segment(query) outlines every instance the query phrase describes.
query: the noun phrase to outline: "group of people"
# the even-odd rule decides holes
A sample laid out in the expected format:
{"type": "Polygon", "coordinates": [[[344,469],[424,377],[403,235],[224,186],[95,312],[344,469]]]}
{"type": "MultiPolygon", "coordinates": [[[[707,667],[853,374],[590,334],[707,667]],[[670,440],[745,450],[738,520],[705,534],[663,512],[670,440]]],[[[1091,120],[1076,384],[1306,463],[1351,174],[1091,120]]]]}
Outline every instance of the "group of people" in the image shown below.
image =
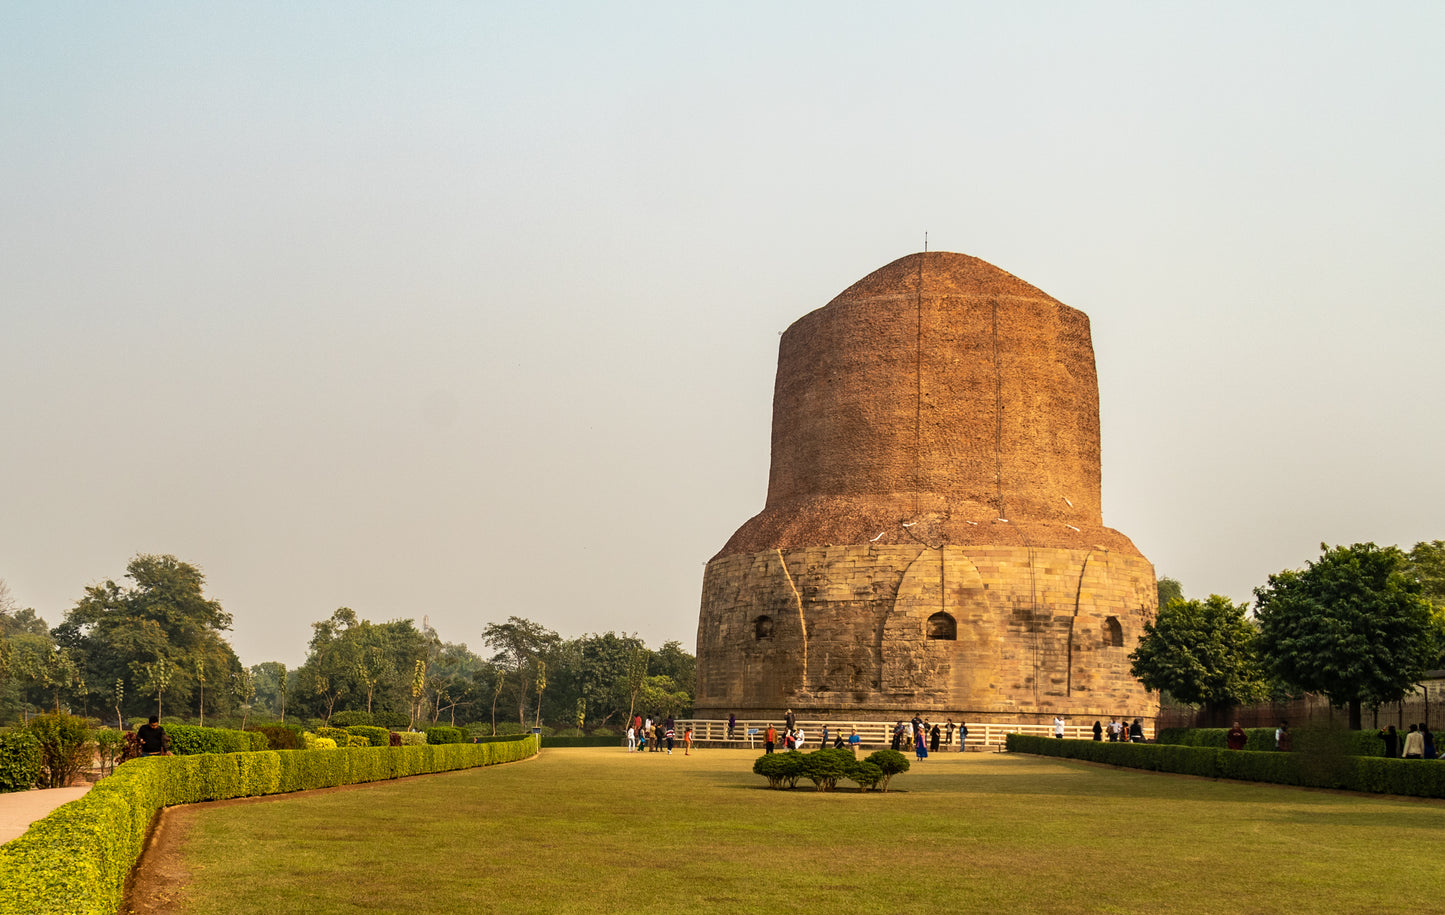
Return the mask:
{"type": "Polygon", "coordinates": [[[1438,753],[1433,734],[1425,723],[1409,724],[1409,731],[1404,734],[1403,743],[1395,726],[1389,726],[1379,732],[1385,744],[1385,756],[1390,757],[1401,757],[1409,759],[1440,759],[1445,753],[1438,753]]]}
{"type": "MultiPolygon", "coordinates": [[[[1125,717],[1114,718],[1106,725],[1097,719],[1093,725],[1093,741],[1103,741],[1107,735],[1108,742],[1128,742],[1141,743],[1145,741],[1145,734],[1141,718],[1135,718],[1131,724],[1125,717]]],[[[1062,719],[1055,718],[1055,737],[1062,737],[1062,719]]]]}
{"type": "MultiPolygon", "coordinates": [[[[644,717],[635,715],[627,730],[627,752],[664,752],[672,754],[677,736],[675,726],[675,719],[670,715],[664,720],[656,720],[651,716],[644,717]]],[[[689,756],[693,740],[693,726],[689,724],[684,727],[682,738],[685,756],[689,756]]]]}
{"type": "Polygon", "coordinates": [[[964,749],[968,731],[966,725],[961,722],[956,725],[951,717],[942,725],[930,722],[918,713],[906,724],[901,720],[897,721],[893,729],[890,748],[900,752],[911,746],[920,762],[925,760],[930,752],[938,752],[941,747],[951,746],[957,733],[960,753],[964,749]]]}

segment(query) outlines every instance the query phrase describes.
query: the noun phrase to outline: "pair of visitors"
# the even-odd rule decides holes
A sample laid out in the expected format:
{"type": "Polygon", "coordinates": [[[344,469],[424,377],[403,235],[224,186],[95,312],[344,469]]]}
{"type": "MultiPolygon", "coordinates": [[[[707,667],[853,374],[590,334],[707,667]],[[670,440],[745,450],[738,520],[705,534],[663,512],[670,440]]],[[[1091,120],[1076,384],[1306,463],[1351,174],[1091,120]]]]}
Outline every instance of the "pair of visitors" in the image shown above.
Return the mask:
{"type": "Polygon", "coordinates": [[[900,719],[896,723],[892,733],[891,749],[897,751],[901,751],[905,730],[904,722],[900,719]]]}

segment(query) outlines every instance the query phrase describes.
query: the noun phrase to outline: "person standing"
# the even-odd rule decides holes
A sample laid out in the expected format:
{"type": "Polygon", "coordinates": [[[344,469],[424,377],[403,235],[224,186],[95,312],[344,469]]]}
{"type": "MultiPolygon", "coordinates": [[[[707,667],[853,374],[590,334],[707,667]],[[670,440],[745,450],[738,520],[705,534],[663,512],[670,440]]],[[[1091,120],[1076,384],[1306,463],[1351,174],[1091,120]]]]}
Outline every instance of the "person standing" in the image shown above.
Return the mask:
{"type": "Polygon", "coordinates": [[[789,707],[785,713],[784,719],[785,723],[785,728],[787,731],[791,731],[795,728],[796,720],[793,710],[789,707]]]}
{"type": "Polygon", "coordinates": [[[137,733],[140,744],[140,755],[144,757],[156,755],[166,755],[169,751],[170,740],[164,729],[160,724],[158,716],[151,716],[147,724],[137,729],[137,733]]]}
{"type": "Polygon", "coordinates": [[[1424,754],[1424,743],[1423,734],[1415,724],[1411,724],[1410,729],[1404,740],[1403,757],[1407,759],[1422,759],[1424,754]]]}
{"type": "Polygon", "coordinates": [[[1129,734],[1131,743],[1144,743],[1145,737],[1141,718],[1136,717],[1130,728],[1129,734]]]}
{"type": "Polygon", "coordinates": [[[1392,725],[1379,733],[1385,743],[1385,756],[1388,758],[1396,758],[1399,754],[1399,739],[1395,726],[1392,725]]]}
{"type": "Polygon", "coordinates": [[[636,752],[637,746],[636,729],[630,725],[627,730],[627,752],[631,753],[636,752]]]}
{"type": "Polygon", "coordinates": [[[938,724],[934,724],[930,730],[929,747],[930,751],[937,752],[939,749],[941,737],[941,730],[938,724]]]}
{"type": "Polygon", "coordinates": [[[665,729],[666,749],[667,754],[671,755],[673,751],[675,735],[675,730],[672,725],[668,725],[665,729]]]}
{"type": "Polygon", "coordinates": [[[773,754],[775,749],[776,733],[775,727],[769,724],[765,732],[765,754],[773,754]]]}
{"type": "Polygon", "coordinates": [[[1101,721],[1097,720],[1096,721],[1093,726],[1093,740],[1097,742],[1102,742],[1103,730],[1101,721]]]}
{"type": "Polygon", "coordinates": [[[944,736],[944,745],[952,745],[953,741],[953,737],[955,729],[955,724],[950,716],[946,721],[944,736]]]}
{"type": "Polygon", "coordinates": [[[736,715],[730,712],[727,728],[727,738],[730,740],[734,739],[734,736],[736,724],[736,715]]]}
{"type": "Polygon", "coordinates": [[[1436,748],[1433,734],[1429,729],[1426,723],[1421,723],[1421,731],[1423,736],[1425,759],[1437,759],[1436,748]]]}
{"type": "Polygon", "coordinates": [[[690,749],[692,745],[693,737],[693,729],[691,723],[685,727],[684,736],[685,756],[690,756],[690,749]]]}
{"type": "Polygon", "coordinates": [[[1065,731],[1065,720],[1060,716],[1056,716],[1053,721],[1054,738],[1059,739],[1063,739],[1065,731]]]}
{"type": "Polygon", "coordinates": [[[959,752],[963,753],[966,749],[966,741],[968,730],[965,723],[960,720],[958,727],[958,734],[959,752]]]}
{"type": "Polygon", "coordinates": [[[826,723],[822,731],[820,748],[827,748],[830,734],[829,727],[826,723]]]}
{"type": "Polygon", "coordinates": [[[896,724],[892,734],[891,749],[895,751],[900,751],[903,739],[904,729],[903,721],[899,720],[896,724]]]}

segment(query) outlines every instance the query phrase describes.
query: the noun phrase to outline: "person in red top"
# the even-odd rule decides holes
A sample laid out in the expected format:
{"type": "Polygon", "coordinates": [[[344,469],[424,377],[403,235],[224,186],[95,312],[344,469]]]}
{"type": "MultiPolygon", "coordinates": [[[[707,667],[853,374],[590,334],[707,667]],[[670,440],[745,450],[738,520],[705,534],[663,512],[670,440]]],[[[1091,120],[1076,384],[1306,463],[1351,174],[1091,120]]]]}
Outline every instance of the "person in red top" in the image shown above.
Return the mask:
{"type": "Polygon", "coordinates": [[[774,753],[776,734],[775,728],[770,724],[765,733],[765,754],[770,754],[774,753]]]}
{"type": "Polygon", "coordinates": [[[1237,720],[1233,726],[1226,734],[1226,744],[1228,749],[1235,750],[1242,750],[1247,742],[1247,735],[1237,720]]]}

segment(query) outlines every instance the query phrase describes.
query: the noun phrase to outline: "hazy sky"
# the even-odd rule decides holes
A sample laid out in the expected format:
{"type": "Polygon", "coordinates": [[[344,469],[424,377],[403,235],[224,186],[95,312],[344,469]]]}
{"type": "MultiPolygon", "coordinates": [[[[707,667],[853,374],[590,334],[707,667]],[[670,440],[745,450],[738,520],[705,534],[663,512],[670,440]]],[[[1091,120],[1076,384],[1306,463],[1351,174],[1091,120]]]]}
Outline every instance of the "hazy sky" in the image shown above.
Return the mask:
{"type": "Polygon", "coordinates": [[[91,583],[120,576],[135,553],[171,553],[200,567],[235,623],[231,641],[244,662],[302,660],[312,623],[344,605],[373,620],[428,617],[444,638],[478,647],[484,624],[521,614],[571,636],[612,629],[694,646],[703,564],[764,503],[778,332],[867,273],[923,246],[978,255],[1090,315],[1101,385],[1105,517],[1190,594],[1244,598],[1271,573],[1316,558],[1321,544],[1445,539],[1445,257],[1445,4],[720,4],[391,4],[2,3],[0,21],[0,578],[53,626],[91,583]]]}

